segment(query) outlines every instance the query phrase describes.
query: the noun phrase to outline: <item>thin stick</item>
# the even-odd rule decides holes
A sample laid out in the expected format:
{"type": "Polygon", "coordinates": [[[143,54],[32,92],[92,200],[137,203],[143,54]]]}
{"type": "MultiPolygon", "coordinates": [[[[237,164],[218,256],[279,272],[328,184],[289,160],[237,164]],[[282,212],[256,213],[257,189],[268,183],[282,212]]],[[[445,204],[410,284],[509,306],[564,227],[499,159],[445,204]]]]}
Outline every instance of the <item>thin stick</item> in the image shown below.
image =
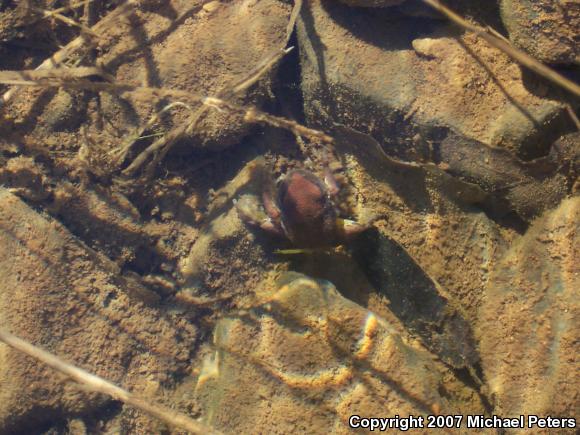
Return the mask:
{"type": "Polygon", "coordinates": [[[286,49],[277,50],[265,59],[253,70],[244,78],[233,85],[231,91],[222,92],[224,96],[230,93],[234,95],[242,92],[249,88],[254,84],[282,58],[291,51],[292,51],[294,47],[290,47],[286,49]]]}
{"type": "MultiPolygon", "coordinates": [[[[109,154],[115,154],[117,164],[120,165],[125,159],[133,145],[136,141],[148,137],[152,137],[153,135],[144,136],[143,133],[147,130],[153,127],[163,114],[175,107],[183,107],[192,112],[191,106],[179,101],[167,105],[167,106],[152,116],[148,122],[142,127],[141,127],[136,135],[131,137],[119,148],[114,150],[109,154]]],[[[158,135],[164,135],[163,133],[158,135]]]]}
{"type": "Polygon", "coordinates": [[[61,13],[77,8],[77,7],[85,5],[93,1],[94,0],[81,0],[81,1],[77,3],[73,3],[59,8],[48,11],[47,12],[52,15],[54,13],[61,13]]]}
{"type": "Polygon", "coordinates": [[[168,424],[188,431],[195,434],[207,434],[218,435],[220,432],[183,414],[178,413],[161,405],[154,405],[138,397],[114,384],[84,370],[63,361],[56,356],[19,338],[8,332],[0,329],[0,340],[11,347],[36,359],[83,385],[87,386],[90,390],[108,395],[115,399],[141,410],[163,421],[168,424]]]}
{"type": "Polygon", "coordinates": [[[580,96],[580,86],[572,81],[563,76],[526,53],[516,48],[504,39],[498,37],[478,26],[471,24],[456,13],[445,6],[438,0],[421,0],[425,3],[440,12],[456,24],[465,29],[474,33],[496,48],[504,52],[514,60],[545,78],[571,92],[577,96],[580,96]]]}
{"type": "MultiPolygon", "coordinates": [[[[90,42],[85,34],[81,34],[67,45],[40,64],[36,69],[40,70],[53,68],[59,65],[78,50],[90,44],[90,42]]],[[[132,10],[134,6],[139,5],[140,0],[127,0],[125,3],[115,9],[90,29],[97,34],[106,34],[107,28],[113,24],[118,19],[124,16],[132,10]]],[[[17,94],[19,87],[13,87],[4,93],[0,99],[0,108],[11,100],[17,94]]]]}
{"type": "MultiPolygon", "coordinates": [[[[181,124],[153,143],[137,156],[129,166],[123,170],[123,174],[127,176],[132,176],[153,156],[152,160],[149,164],[149,173],[153,174],[153,169],[158,162],[162,160],[177,141],[184,136],[191,134],[197,127],[211,106],[213,106],[219,109],[219,103],[215,104],[205,102],[203,106],[199,107],[188,119],[185,123],[181,124]]],[[[281,48],[268,56],[253,69],[238,81],[221,89],[213,100],[221,100],[228,99],[245,91],[257,82],[281,60],[285,55],[291,51],[293,47],[285,49],[290,39],[299,13],[302,6],[302,0],[296,0],[294,4],[286,30],[285,38],[281,48]]],[[[256,118],[252,120],[246,116],[246,122],[264,122],[256,118]]],[[[277,123],[270,122],[271,125],[277,125],[277,123]]],[[[270,117],[271,122],[274,119],[270,117]]]]}
{"type": "Polygon", "coordinates": [[[50,11],[38,8],[33,8],[32,10],[43,15],[43,18],[54,18],[59,20],[71,26],[78,27],[88,35],[95,37],[99,37],[99,35],[89,28],[83,24],[77,22],[68,17],[65,16],[55,11],[50,11]]]}
{"type": "MultiPolygon", "coordinates": [[[[123,94],[127,92],[132,92],[144,94],[157,98],[172,97],[182,100],[190,100],[199,102],[208,107],[212,107],[218,110],[226,110],[243,115],[246,122],[268,124],[275,127],[287,129],[294,133],[330,144],[335,141],[332,137],[321,131],[306,127],[294,121],[268,114],[253,107],[241,106],[220,98],[196,94],[186,91],[174,89],[149,87],[120,83],[93,82],[88,80],[78,79],[69,81],[62,78],[62,73],[58,70],[52,70],[43,75],[42,79],[35,80],[27,79],[33,71],[0,72],[0,84],[15,84],[21,86],[46,87],[57,87],[89,90],[97,92],[108,92],[118,94],[123,94]],[[18,79],[15,74],[23,78],[18,79]]],[[[135,160],[132,165],[125,170],[129,172],[130,167],[136,165],[135,160]]]]}
{"type": "Polygon", "coordinates": [[[578,131],[580,131],[580,121],[578,117],[574,111],[570,103],[567,103],[565,106],[568,114],[575,125],[578,131]]]}
{"type": "Polygon", "coordinates": [[[0,83],[6,84],[19,85],[23,84],[26,85],[31,82],[37,82],[41,83],[44,80],[58,79],[64,81],[74,81],[80,79],[87,79],[93,77],[99,77],[107,81],[112,82],[116,79],[113,76],[105,72],[99,67],[95,66],[91,67],[61,68],[48,70],[37,70],[9,71],[0,71],[0,83]]]}

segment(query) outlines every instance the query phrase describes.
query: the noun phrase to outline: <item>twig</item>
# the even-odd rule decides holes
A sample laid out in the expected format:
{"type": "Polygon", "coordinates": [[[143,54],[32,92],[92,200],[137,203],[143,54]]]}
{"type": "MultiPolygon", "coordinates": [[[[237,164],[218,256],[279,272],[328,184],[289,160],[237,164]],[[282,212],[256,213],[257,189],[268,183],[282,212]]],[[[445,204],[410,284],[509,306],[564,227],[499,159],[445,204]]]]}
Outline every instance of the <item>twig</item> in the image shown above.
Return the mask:
{"type": "Polygon", "coordinates": [[[570,103],[566,103],[565,107],[568,114],[572,121],[575,125],[577,130],[580,131],[580,121],[570,103]]]}
{"type": "Polygon", "coordinates": [[[82,20],[85,25],[89,25],[90,24],[91,6],[91,0],[84,0],[83,3],[83,13],[82,20]]]}
{"type": "Polygon", "coordinates": [[[220,93],[220,96],[229,94],[230,92],[234,95],[242,92],[249,88],[254,84],[268,71],[283,57],[287,54],[292,51],[294,47],[289,47],[281,50],[277,50],[264,60],[243,79],[233,85],[231,91],[220,93]]]}
{"type": "Polygon", "coordinates": [[[163,114],[175,107],[183,107],[192,112],[192,108],[189,105],[179,101],[167,105],[158,112],[152,116],[146,124],[142,127],[136,135],[131,137],[119,148],[114,150],[110,153],[116,155],[116,162],[119,166],[124,160],[135,142],[140,139],[147,137],[143,135],[145,131],[153,127],[153,126],[160,118],[163,114]]]}
{"type": "MultiPolygon", "coordinates": [[[[163,137],[153,143],[134,159],[134,160],[122,173],[127,176],[132,176],[153,156],[155,156],[149,165],[150,173],[156,164],[162,160],[176,142],[181,138],[192,133],[197,127],[210,106],[217,107],[212,103],[216,100],[228,99],[243,92],[253,85],[276,64],[281,58],[292,50],[292,48],[285,48],[290,39],[299,13],[302,6],[302,0],[296,0],[290,15],[286,30],[286,34],[281,48],[276,51],[267,57],[241,79],[231,85],[225,87],[219,91],[213,100],[208,100],[192,114],[186,122],[178,126],[172,130],[163,137]]],[[[253,122],[267,122],[269,121],[257,120],[253,122]]],[[[268,114],[268,117],[272,122],[273,118],[268,114]]],[[[279,122],[275,120],[276,124],[270,122],[270,124],[275,125],[279,122]]],[[[229,110],[233,109],[230,105],[229,110]]]]}
{"type": "Polygon", "coordinates": [[[84,32],[88,35],[95,37],[99,37],[99,35],[89,28],[83,24],[77,22],[55,11],[50,11],[38,8],[33,8],[32,10],[40,14],[45,18],[54,18],[59,20],[71,26],[80,28],[84,32]]]}
{"type": "Polygon", "coordinates": [[[82,0],[77,3],[72,3],[68,5],[55,9],[48,11],[47,12],[51,14],[65,12],[87,4],[93,1],[94,0],[82,0]]]}
{"type": "MultiPolygon", "coordinates": [[[[314,139],[331,145],[334,141],[332,137],[323,132],[303,126],[295,121],[288,119],[271,115],[261,111],[253,107],[249,108],[242,108],[244,115],[244,119],[246,122],[257,123],[262,123],[270,125],[274,127],[286,129],[294,133],[314,139]]],[[[213,105],[225,107],[231,110],[236,110],[236,106],[232,105],[231,103],[207,96],[205,99],[205,105],[210,103],[213,105]]]]}
{"type": "Polygon", "coordinates": [[[438,0],[421,0],[425,3],[440,12],[456,24],[465,29],[474,33],[496,48],[504,52],[514,60],[545,78],[571,92],[577,96],[580,96],[580,86],[572,81],[563,76],[526,53],[516,48],[503,38],[499,38],[488,31],[480,27],[470,23],[453,11],[448,8],[438,0]]]}
{"type": "Polygon", "coordinates": [[[32,82],[37,82],[41,83],[46,80],[58,79],[64,81],[73,81],[81,79],[86,79],[90,77],[98,77],[111,82],[115,80],[113,76],[108,74],[98,67],[77,67],[75,68],[62,68],[47,70],[34,70],[12,71],[0,71],[0,83],[11,85],[28,85],[32,82]]]}
{"type": "Polygon", "coordinates": [[[138,397],[114,384],[84,370],[65,362],[56,356],[19,338],[8,332],[0,329],[0,340],[11,347],[32,357],[60,372],[93,391],[107,395],[128,405],[139,409],[163,421],[168,424],[188,431],[195,434],[207,434],[218,435],[220,432],[183,414],[178,413],[161,405],[154,405],[143,399],[138,397]]]}
{"type": "MultiPolygon", "coordinates": [[[[35,70],[40,70],[53,68],[59,65],[78,50],[88,45],[88,38],[84,33],[76,38],[60,50],[44,61],[35,70]]],[[[139,5],[140,0],[127,0],[125,3],[115,9],[91,28],[92,31],[98,34],[107,34],[106,30],[116,22],[116,20],[124,16],[134,8],[132,7],[139,5]]],[[[0,99],[0,108],[11,100],[17,94],[19,87],[13,87],[4,93],[0,99]]]]}
{"type": "Polygon", "coordinates": [[[296,24],[297,19],[301,11],[303,3],[303,0],[295,0],[286,29],[286,35],[284,45],[285,47],[289,43],[296,24]]]}
{"type": "Polygon", "coordinates": [[[23,78],[16,80],[15,75],[26,77],[35,71],[8,71],[0,72],[0,84],[16,84],[20,86],[45,87],[57,87],[88,90],[96,92],[108,92],[118,94],[122,94],[130,92],[139,93],[158,98],[169,97],[200,102],[205,106],[237,113],[243,116],[247,122],[268,124],[275,127],[287,129],[295,133],[326,143],[333,143],[333,138],[324,132],[306,127],[294,121],[268,114],[253,107],[243,106],[215,97],[196,94],[186,91],[174,89],[149,87],[120,83],[93,82],[88,80],[79,79],[73,80],[64,80],[59,70],[52,70],[45,73],[41,79],[35,80],[23,78]]]}

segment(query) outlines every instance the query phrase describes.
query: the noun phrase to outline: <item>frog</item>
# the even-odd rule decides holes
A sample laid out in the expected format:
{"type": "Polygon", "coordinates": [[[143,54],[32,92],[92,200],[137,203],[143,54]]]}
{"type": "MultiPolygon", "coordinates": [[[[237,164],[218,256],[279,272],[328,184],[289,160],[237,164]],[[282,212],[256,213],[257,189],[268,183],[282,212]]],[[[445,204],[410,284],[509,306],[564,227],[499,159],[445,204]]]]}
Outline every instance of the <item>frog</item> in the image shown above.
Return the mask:
{"type": "Polygon", "coordinates": [[[296,247],[308,249],[324,249],[349,243],[360,234],[370,228],[369,224],[363,224],[339,216],[337,204],[340,189],[334,176],[330,170],[326,168],[324,178],[320,178],[312,172],[305,169],[292,169],[278,183],[275,195],[269,190],[265,190],[262,195],[262,204],[256,204],[255,200],[246,195],[236,202],[236,207],[241,220],[247,224],[259,228],[272,235],[289,240],[296,247]]]}

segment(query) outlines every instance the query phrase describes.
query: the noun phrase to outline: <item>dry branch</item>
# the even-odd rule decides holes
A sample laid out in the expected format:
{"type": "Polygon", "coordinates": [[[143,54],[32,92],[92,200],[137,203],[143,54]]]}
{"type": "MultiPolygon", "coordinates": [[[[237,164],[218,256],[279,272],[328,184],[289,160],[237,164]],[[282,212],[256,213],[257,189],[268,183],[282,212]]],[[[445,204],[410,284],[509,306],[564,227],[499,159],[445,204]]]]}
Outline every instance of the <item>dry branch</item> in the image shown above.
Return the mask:
{"type": "Polygon", "coordinates": [[[47,12],[51,15],[57,13],[62,13],[79,7],[89,3],[93,1],[94,0],[81,0],[80,2],[76,3],[71,3],[62,7],[48,11],[47,12]]]}
{"type": "Polygon", "coordinates": [[[241,93],[253,85],[281,59],[287,54],[292,51],[294,47],[290,47],[286,49],[277,50],[265,59],[253,70],[247,76],[235,83],[232,87],[231,91],[228,90],[220,93],[220,96],[224,96],[231,93],[233,95],[241,93]]]}
{"type": "Polygon", "coordinates": [[[163,421],[168,424],[195,434],[219,435],[218,431],[183,414],[178,413],[161,405],[155,405],[144,399],[138,397],[112,383],[62,360],[56,356],[19,338],[8,332],[0,329],[0,340],[11,347],[40,361],[93,391],[108,395],[115,399],[141,410],[163,421]]]}
{"type": "Polygon", "coordinates": [[[124,161],[134,143],[138,140],[151,136],[144,136],[144,132],[152,128],[161,117],[165,113],[177,107],[182,107],[192,112],[191,106],[182,102],[178,101],[169,104],[164,107],[149,119],[147,123],[139,129],[138,133],[134,136],[129,137],[120,148],[115,149],[110,153],[116,156],[115,161],[118,166],[124,161]]]}
{"type": "Polygon", "coordinates": [[[215,97],[197,94],[181,90],[140,86],[131,84],[119,83],[93,82],[85,79],[65,80],[57,70],[51,70],[52,74],[48,72],[40,79],[36,80],[24,78],[39,71],[0,71],[0,84],[15,83],[21,86],[44,87],[57,87],[86,90],[97,92],[107,92],[122,95],[126,93],[137,93],[158,99],[166,97],[174,98],[185,101],[199,102],[205,106],[240,114],[248,122],[269,124],[275,127],[284,128],[306,137],[326,143],[333,143],[333,138],[324,132],[306,127],[294,121],[268,114],[253,107],[243,106],[215,97]],[[23,78],[18,80],[14,80],[16,74],[23,78]]]}
{"type": "MultiPolygon", "coordinates": [[[[41,70],[53,68],[58,66],[76,52],[84,48],[88,49],[91,45],[86,34],[82,34],[76,38],[60,50],[44,61],[35,70],[41,70]]],[[[108,28],[114,26],[118,19],[124,16],[132,10],[134,6],[139,6],[140,0],[128,0],[118,7],[91,28],[91,31],[97,34],[106,34],[108,28]]],[[[13,87],[4,93],[0,99],[0,108],[11,100],[15,96],[18,91],[19,87],[13,87]]]]}
{"type": "Polygon", "coordinates": [[[34,70],[12,71],[0,71],[0,83],[4,84],[13,85],[26,86],[33,82],[41,83],[46,80],[58,79],[64,81],[73,81],[81,79],[87,79],[93,77],[98,77],[108,81],[114,81],[114,77],[108,74],[98,67],[77,67],[75,68],[62,68],[47,70],[34,70]]]}
{"type": "Polygon", "coordinates": [[[50,11],[38,8],[32,8],[32,10],[40,14],[45,18],[52,18],[57,19],[71,26],[78,27],[86,34],[95,37],[99,36],[92,30],[83,24],[77,22],[55,11],[50,11]]]}
{"type": "Polygon", "coordinates": [[[572,81],[563,76],[526,53],[516,48],[503,38],[499,38],[489,31],[476,25],[472,24],[447,7],[438,0],[422,0],[422,1],[443,14],[450,20],[464,29],[472,32],[486,41],[491,45],[505,53],[517,62],[577,96],[580,96],[580,86],[572,81]]]}
{"type": "MultiPolygon", "coordinates": [[[[217,108],[226,107],[231,111],[240,113],[239,109],[228,103],[224,105],[224,99],[228,99],[245,91],[254,84],[277,64],[283,56],[290,52],[293,48],[285,48],[289,41],[302,5],[302,0],[297,0],[294,4],[286,30],[286,34],[281,48],[269,55],[243,77],[232,84],[226,86],[217,93],[216,97],[209,97],[204,102],[205,104],[200,107],[189,117],[187,121],[173,129],[164,136],[153,143],[137,156],[129,166],[122,173],[127,176],[133,176],[149,159],[153,158],[149,165],[150,175],[156,164],[161,161],[176,142],[183,137],[190,134],[196,129],[204,115],[212,106],[217,108]]],[[[259,117],[253,116],[248,116],[249,110],[243,118],[248,122],[264,122],[276,126],[287,125],[296,133],[297,123],[286,123],[270,115],[263,114],[259,117]]],[[[257,111],[251,109],[253,115],[257,111]]]]}

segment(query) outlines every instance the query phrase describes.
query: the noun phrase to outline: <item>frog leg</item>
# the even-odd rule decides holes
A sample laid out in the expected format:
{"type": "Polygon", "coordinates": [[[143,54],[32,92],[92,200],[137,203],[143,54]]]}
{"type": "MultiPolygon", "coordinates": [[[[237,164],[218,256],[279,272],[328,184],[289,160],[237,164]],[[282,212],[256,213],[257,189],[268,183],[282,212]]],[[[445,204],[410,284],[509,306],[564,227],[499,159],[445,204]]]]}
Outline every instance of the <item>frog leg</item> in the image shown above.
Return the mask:
{"type": "Polygon", "coordinates": [[[267,190],[263,192],[262,197],[264,208],[267,214],[272,221],[279,222],[281,217],[281,212],[279,208],[276,204],[272,196],[271,192],[267,190]]]}
{"type": "Polygon", "coordinates": [[[259,224],[260,228],[265,231],[270,233],[271,234],[281,237],[286,237],[285,233],[282,227],[275,221],[270,218],[266,218],[259,224]]]}
{"type": "Polygon", "coordinates": [[[262,206],[254,195],[244,195],[234,202],[239,216],[242,221],[250,225],[259,227],[263,230],[274,235],[285,237],[285,234],[279,220],[273,212],[273,216],[270,215],[273,211],[273,209],[265,204],[262,206]]]}
{"type": "Polygon", "coordinates": [[[326,186],[328,192],[331,197],[336,197],[340,191],[337,180],[329,167],[326,167],[324,173],[324,182],[326,186]]]}
{"type": "Polygon", "coordinates": [[[347,242],[352,240],[358,235],[370,228],[370,225],[364,225],[352,220],[347,219],[337,218],[337,227],[339,230],[343,239],[347,242]]]}

